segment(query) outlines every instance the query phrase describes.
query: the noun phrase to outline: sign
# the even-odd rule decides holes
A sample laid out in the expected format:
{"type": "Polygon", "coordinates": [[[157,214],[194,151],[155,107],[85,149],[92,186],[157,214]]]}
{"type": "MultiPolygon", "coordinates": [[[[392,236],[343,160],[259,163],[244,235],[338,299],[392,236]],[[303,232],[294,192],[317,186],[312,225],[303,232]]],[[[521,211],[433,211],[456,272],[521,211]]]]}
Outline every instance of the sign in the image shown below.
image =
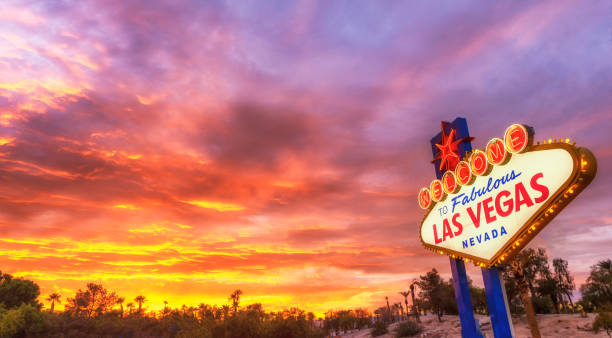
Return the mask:
{"type": "MultiPolygon", "coordinates": [[[[452,166],[447,166],[441,178],[433,180],[429,186],[421,189],[418,194],[418,204],[427,211],[420,228],[421,241],[425,247],[450,256],[473,262],[483,267],[490,267],[503,262],[518,252],[591,182],[596,173],[597,163],[592,153],[587,149],[577,147],[566,140],[550,140],[543,144],[533,145],[533,129],[516,123],[508,128],[503,138],[495,138],[489,141],[484,150],[476,149],[462,159],[452,158],[440,162],[445,164],[455,161],[452,166]]],[[[453,140],[454,129],[447,135],[443,134],[439,157],[448,156],[449,151],[442,149],[462,140],[453,140]]]]}

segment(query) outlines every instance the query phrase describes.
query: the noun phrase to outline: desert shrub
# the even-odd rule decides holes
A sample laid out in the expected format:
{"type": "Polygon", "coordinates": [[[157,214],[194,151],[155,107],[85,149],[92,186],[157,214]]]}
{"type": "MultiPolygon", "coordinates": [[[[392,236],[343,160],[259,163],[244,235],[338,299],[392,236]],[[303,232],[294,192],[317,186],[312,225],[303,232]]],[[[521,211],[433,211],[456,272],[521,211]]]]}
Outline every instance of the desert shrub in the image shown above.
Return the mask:
{"type": "Polygon", "coordinates": [[[594,321],[592,327],[596,334],[601,330],[605,330],[608,336],[612,336],[612,303],[607,303],[602,306],[599,311],[597,316],[594,321]]]}
{"type": "Polygon", "coordinates": [[[549,297],[532,297],[532,302],[535,313],[542,314],[548,314],[553,313],[554,309],[554,307],[553,303],[550,299],[549,297]]]}
{"type": "Polygon", "coordinates": [[[374,326],[371,332],[372,336],[374,336],[374,337],[382,335],[388,333],[388,325],[386,322],[382,321],[379,321],[375,322],[374,326]]]}
{"type": "Polygon", "coordinates": [[[7,310],[3,309],[0,312],[0,337],[33,337],[40,336],[45,329],[44,320],[37,306],[30,304],[22,304],[20,307],[7,310]]]}
{"type": "Polygon", "coordinates": [[[396,337],[409,337],[413,336],[422,332],[423,328],[419,324],[414,321],[409,320],[407,321],[401,322],[396,330],[396,337]]]}

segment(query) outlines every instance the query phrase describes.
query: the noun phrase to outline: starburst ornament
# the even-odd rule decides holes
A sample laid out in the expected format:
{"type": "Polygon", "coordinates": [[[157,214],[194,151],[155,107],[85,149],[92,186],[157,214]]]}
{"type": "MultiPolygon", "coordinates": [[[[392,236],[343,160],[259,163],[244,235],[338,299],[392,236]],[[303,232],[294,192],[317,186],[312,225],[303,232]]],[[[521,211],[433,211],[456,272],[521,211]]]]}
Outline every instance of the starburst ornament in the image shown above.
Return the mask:
{"type": "Polygon", "coordinates": [[[458,145],[463,141],[469,142],[473,140],[473,137],[465,137],[455,140],[455,129],[451,128],[449,133],[447,136],[445,131],[449,123],[442,120],[441,129],[442,140],[440,144],[435,144],[439,151],[431,162],[431,163],[435,163],[435,161],[440,160],[440,165],[439,169],[442,173],[446,170],[454,170],[461,158],[458,152],[458,145]]]}

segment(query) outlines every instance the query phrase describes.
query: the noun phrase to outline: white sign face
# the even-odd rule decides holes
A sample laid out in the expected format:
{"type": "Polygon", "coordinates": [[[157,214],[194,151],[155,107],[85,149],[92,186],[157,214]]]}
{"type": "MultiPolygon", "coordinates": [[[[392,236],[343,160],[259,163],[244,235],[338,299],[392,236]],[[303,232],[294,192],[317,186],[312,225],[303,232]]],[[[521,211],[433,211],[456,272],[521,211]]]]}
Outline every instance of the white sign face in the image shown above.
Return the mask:
{"type": "MultiPolygon", "coordinates": [[[[573,180],[580,164],[569,148],[561,148],[545,149],[512,155],[507,164],[494,166],[491,172],[484,176],[477,176],[472,184],[462,187],[455,193],[447,194],[444,200],[436,203],[425,217],[420,228],[421,238],[426,246],[444,249],[457,255],[487,262],[487,264],[501,255],[506,248],[514,243],[530,224],[540,215],[548,211],[558,194],[563,192],[573,180]]],[[[550,214],[557,213],[551,209],[550,214]]]]}

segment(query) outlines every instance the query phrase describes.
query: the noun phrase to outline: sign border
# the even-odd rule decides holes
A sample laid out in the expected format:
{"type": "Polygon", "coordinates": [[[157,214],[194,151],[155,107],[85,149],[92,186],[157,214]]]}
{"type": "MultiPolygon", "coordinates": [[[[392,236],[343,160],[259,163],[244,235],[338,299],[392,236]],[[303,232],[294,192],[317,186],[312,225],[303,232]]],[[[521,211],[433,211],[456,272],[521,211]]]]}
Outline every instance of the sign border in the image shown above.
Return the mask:
{"type": "MultiPolygon", "coordinates": [[[[437,203],[433,199],[428,211],[424,216],[419,227],[419,238],[424,247],[442,254],[446,254],[454,258],[462,258],[467,262],[471,260],[482,267],[491,267],[510,259],[523,248],[564,208],[593,180],[597,170],[597,163],[595,157],[588,149],[579,147],[566,143],[552,143],[549,139],[549,143],[532,146],[524,153],[555,149],[564,149],[572,156],[573,166],[571,175],[551,197],[532,215],[503,247],[489,260],[423,242],[421,229],[425,220],[437,203]]],[[[504,165],[513,162],[511,158],[504,165]]],[[[470,154],[466,154],[465,159],[468,159],[470,154]]],[[[462,186],[456,193],[461,191],[462,186]]]]}

